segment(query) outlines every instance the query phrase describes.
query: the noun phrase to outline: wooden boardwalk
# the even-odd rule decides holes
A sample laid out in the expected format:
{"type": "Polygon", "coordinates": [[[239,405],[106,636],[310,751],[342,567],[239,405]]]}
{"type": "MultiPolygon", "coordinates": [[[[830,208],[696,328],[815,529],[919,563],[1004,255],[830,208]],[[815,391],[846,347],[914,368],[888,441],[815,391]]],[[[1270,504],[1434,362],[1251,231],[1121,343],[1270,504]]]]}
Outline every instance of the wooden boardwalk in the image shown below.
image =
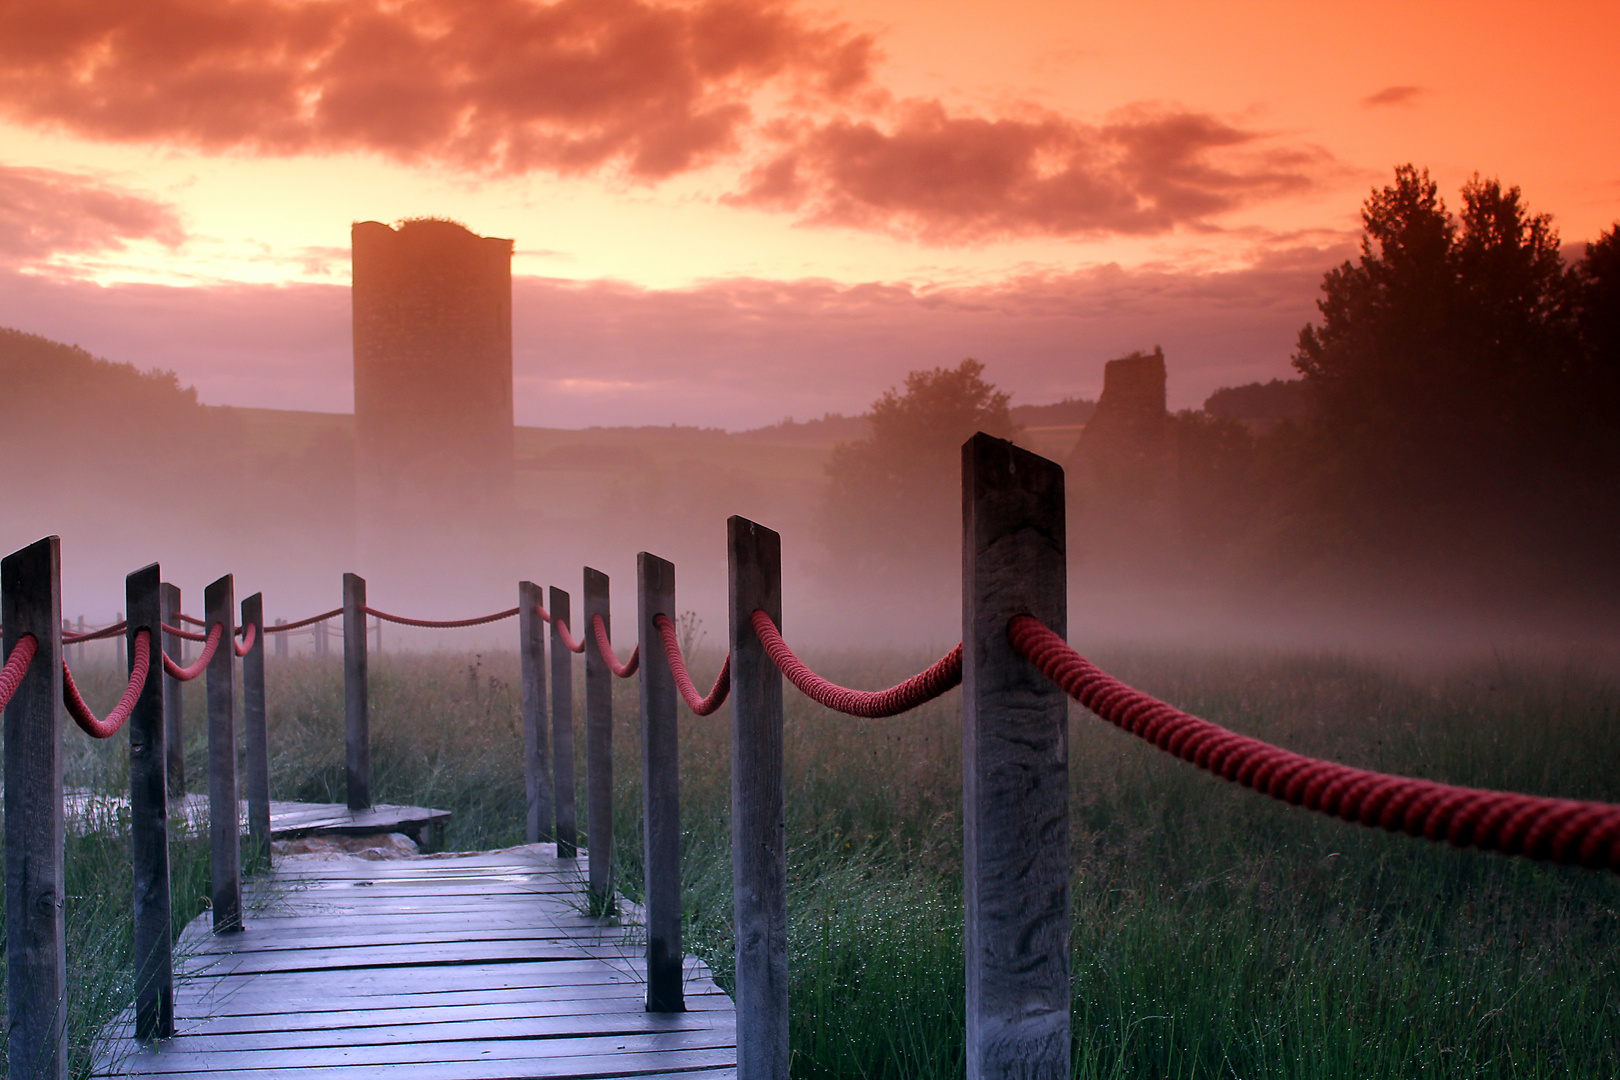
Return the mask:
{"type": "Polygon", "coordinates": [[[582,914],[586,858],[558,860],[551,845],[531,845],[497,852],[443,855],[396,861],[288,859],[248,888],[246,930],[220,938],[209,933],[207,913],[189,925],[177,946],[176,1037],[154,1048],[137,1046],[124,1025],[95,1076],[276,1078],[388,1076],[392,1080],[498,1080],[533,1077],[735,1077],[734,1008],[700,960],[686,960],[685,1014],[645,1013],[644,939],[638,928],[582,914]]]}

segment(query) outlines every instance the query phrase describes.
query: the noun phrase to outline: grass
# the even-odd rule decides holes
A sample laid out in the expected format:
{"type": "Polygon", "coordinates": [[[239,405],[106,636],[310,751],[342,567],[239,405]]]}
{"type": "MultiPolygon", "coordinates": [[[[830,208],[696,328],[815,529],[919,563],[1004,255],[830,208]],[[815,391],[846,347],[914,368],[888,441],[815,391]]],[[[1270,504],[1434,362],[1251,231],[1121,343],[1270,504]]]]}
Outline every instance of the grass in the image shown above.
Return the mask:
{"type": "MultiPolygon", "coordinates": [[[[1531,1077],[1620,1075],[1620,877],[1449,849],[1346,825],[1260,798],[1191,769],[1075,710],[1071,723],[1073,1058],[1076,1077],[1531,1077]]],[[[959,705],[955,694],[900,719],[869,721],[834,716],[787,690],[788,837],[793,1073],[802,1077],[954,1077],[963,1074],[959,705]]],[[[1213,720],[1311,754],[1466,784],[1620,801],[1620,686],[1578,665],[1500,660],[1425,674],[1340,656],[1115,649],[1096,658],[1122,678],[1213,720]]],[[[372,658],[374,797],[453,809],[447,845],[462,850],[523,841],[516,657],[425,654],[372,658]]],[[[708,720],[681,714],[687,946],[732,985],[728,735],[725,710],[708,720]]],[[[93,1033],[127,1001],[128,855],[107,829],[69,845],[73,1030],[93,1033]]],[[[342,697],[337,660],[271,662],[269,694],[276,798],[342,799],[342,697]]],[[[641,865],[634,679],[617,685],[615,836],[624,892],[639,900],[641,865]]],[[[829,677],[852,685],[886,686],[934,657],[822,653],[809,659],[829,677]]],[[[177,924],[206,888],[206,851],[192,841],[177,844],[177,924]]],[[[71,751],[70,776],[110,790],[122,782],[118,745],[71,751]]],[[[189,768],[202,775],[200,692],[188,695],[189,768]]],[[[698,656],[697,682],[713,675],[719,656],[698,656]]]]}

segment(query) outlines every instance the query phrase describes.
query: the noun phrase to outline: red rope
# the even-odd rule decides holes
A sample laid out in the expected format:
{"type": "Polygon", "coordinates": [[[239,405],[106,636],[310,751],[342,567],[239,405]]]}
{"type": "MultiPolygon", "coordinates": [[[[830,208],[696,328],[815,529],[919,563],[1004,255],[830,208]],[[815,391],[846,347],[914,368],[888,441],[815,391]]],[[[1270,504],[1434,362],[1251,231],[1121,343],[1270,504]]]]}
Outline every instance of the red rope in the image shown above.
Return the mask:
{"type": "Polygon", "coordinates": [[[202,642],[207,640],[206,636],[199,633],[195,633],[164,624],[160,624],[164,633],[189,641],[202,642]]]}
{"type": "Polygon", "coordinates": [[[284,623],[263,628],[266,633],[283,633],[300,629],[325,621],[343,614],[343,609],[340,608],[291,623],[284,623]]]}
{"type": "Polygon", "coordinates": [[[256,624],[248,624],[244,630],[239,630],[243,635],[243,641],[239,644],[233,644],[235,655],[240,658],[246,657],[253,647],[256,639],[256,624]]]}
{"type": "Polygon", "coordinates": [[[1101,718],[1209,772],[1288,803],[1362,824],[1447,842],[1569,864],[1620,871],[1620,805],[1531,796],[1464,787],[1364,770],[1301,755],[1234,732],[1182,711],[1122,683],[1093,666],[1039,620],[1027,615],[1012,619],[1007,636],[1016,649],[1081,704],[1101,718]]]}
{"type": "Polygon", "coordinates": [[[614,675],[620,678],[626,678],[634,674],[639,669],[639,643],[633,650],[629,660],[621,664],[617,659],[608,636],[604,622],[600,615],[594,615],[592,619],[594,632],[599,652],[614,675]]]}
{"type": "Polygon", "coordinates": [[[960,684],[962,677],[962,650],[960,644],[925,671],[887,690],[872,692],[853,690],[835,685],[815,674],[789,649],[770,617],[761,609],[752,614],[752,624],[768,654],[785,676],[807,696],[829,708],[845,714],[870,718],[883,718],[903,713],[941,695],[960,684]]]}
{"type": "Polygon", "coordinates": [[[368,606],[360,610],[382,620],[408,626],[439,629],[464,628],[503,620],[519,614],[520,609],[515,607],[511,609],[484,616],[460,620],[438,621],[414,619],[385,613],[368,606]]]}
{"type": "Polygon", "coordinates": [[[127,686],[119,701],[103,720],[98,720],[83,699],[64,660],[62,665],[64,704],[72,719],[92,738],[107,739],[120,730],[127,720],[145,685],[150,665],[150,633],[144,628],[136,632],[133,648],[133,661],[127,686]]]}
{"type": "Polygon", "coordinates": [[[64,632],[61,637],[61,643],[66,644],[75,644],[115,637],[127,629],[127,619],[97,630],[81,634],[64,632]]]}
{"type": "Polygon", "coordinates": [[[654,621],[663,641],[667,658],[678,690],[690,710],[697,716],[707,716],[715,712],[728,696],[730,687],[729,653],[725,658],[712,690],[707,697],[699,698],[681,653],[676,628],[667,615],[656,615],[654,621]]]}
{"type": "Polygon", "coordinates": [[[38,647],[37,639],[31,634],[22,634],[18,639],[0,674],[0,709],[4,709],[22,681],[38,647]]]}
{"type": "MultiPolygon", "coordinates": [[[[205,646],[198,658],[189,666],[182,668],[165,653],[161,654],[165,673],[179,681],[190,681],[198,677],[206,668],[220,642],[223,635],[223,624],[216,623],[210,629],[205,646]]],[[[164,627],[165,632],[170,632],[168,627],[164,627]]]]}
{"type": "Polygon", "coordinates": [[[572,639],[567,622],[554,618],[537,605],[535,610],[544,620],[554,626],[564,647],[574,654],[583,653],[585,649],[585,642],[572,639]]]}
{"type": "Polygon", "coordinates": [[[176,612],[176,621],[197,626],[206,626],[205,620],[197,618],[182,613],[176,612]]]}

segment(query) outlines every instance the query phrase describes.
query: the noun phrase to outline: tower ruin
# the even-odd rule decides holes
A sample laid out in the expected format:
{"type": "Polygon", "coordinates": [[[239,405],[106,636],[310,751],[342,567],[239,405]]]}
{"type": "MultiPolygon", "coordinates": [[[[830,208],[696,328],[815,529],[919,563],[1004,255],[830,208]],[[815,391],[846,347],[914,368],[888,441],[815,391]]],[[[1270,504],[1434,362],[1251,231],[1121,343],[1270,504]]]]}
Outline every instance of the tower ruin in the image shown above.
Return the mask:
{"type": "Polygon", "coordinates": [[[421,572],[441,566],[443,560],[486,560],[507,547],[512,508],[514,439],[511,272],[512,240],[478,236],[459,224],[439,219],[412,219],[394,228],[373,220],[352,225],[354,382],[357,540],[360,563],[374,573],[421,572]]]}

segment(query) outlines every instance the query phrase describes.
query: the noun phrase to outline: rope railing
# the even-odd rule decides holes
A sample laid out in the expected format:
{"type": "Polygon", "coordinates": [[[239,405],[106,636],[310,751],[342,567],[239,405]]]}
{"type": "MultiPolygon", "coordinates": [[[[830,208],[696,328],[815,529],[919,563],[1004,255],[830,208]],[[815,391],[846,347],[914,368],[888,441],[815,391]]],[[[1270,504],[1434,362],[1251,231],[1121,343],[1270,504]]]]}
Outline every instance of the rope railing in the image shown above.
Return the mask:
{"type": "Polygon", "coordinates": [[[76,644],[112,638],[127,630],[127,620],[121,620],[109,626],[81,634],[64,631],[60,637],[63,644],[76,644]]]}
{"type": "Polygon", "coordinates": [[[161,624],[161,628],[164,633],[184,640],[196,642],[203,642],[207,640],[207,635],[189,631],[165,624],[161,624]]]}
{"type": "Polygon", "coordinates": [[[576,641],[571,635],[566,621],[556,619],[541,606],[536,604],[535,612],[543,621],[556,627],[563,644],[570,652],[578,654],[583,653],[585,649],[585,643],[581,641],[576,641]]]}
{"type": "MultiPolygon", "coordinates": [[[[211,627],[206,639],[205,647],[191,665],[182,667],[168,656],[166,652],[162,654],[162,662],[166,674],[180,682],[192,681],[205,671],[223,636],[223,624],[216,623],[211,627]]],[[[202,635],[191,635],[182,633],[179,635],[196,640],[203,640],[202,635]]],[[[163,626],[164,633],[173,633],[170,627],[163,626]]]]}
{"type": "Polygon", "coordinates": [[[241,631],[243,638],[242,643],[233,643],[233,649],[237,658],[245,658],[251,651],[256,641],[257,625],[249,623],[241,631]]]}
{"type": "Polygon", "coordinates": [[[142,628],[135,635],[131,668],[128,682],[120,699],[104,719],[98,719],[84,700],[65,661],[62,665],[64,706],[71,717],[80,728],[94,739],[107,739],[120,730],[128,719],[145,686],[150,666],[150,632],[142,628]]]}
{"type": "Polygon", "coordinates": [[[31,634],[22,634],[18,639],[4,665],[0,670],[0,711],[5,708],[20,685],[38,647],[38,640],[31,634]]]}
{"type": "Polygon", "coordinates": [[[681,652],[677,629],[668,615],[659,614],[653,618],[664,644],[665,651],[678,692],[690,710],[697,716],[707,716],[716,711],[729,695],[730,685],[730,654],[726,656],[710,693],[705,697],[700,697],[691,678],[681,652]]]}
{"type": "Polygon", "coordinates": [[[178,621],[192,625],[199,626],[206,626],[206,620],[187,615],[176,611],[176,617],[178,621]]]}
{"type": "Polygon", "coordinates": [[[754,610],[750,621],[768,655],[785,676],[808,697],[829,708],[848,715],[869,718],[886,718],[906,712],[942,695],[962,682],[962,648],[960,643],[930,668],[884,691],[861,691],[838,686],[817,675],[796,656],[786,644],[769,615],[762,610],[754,610]]]}
{"type": "Polygon", "coordinates": [[[622,663],[618,661],[612,646],[603,620],[600,615],[593,615],[592,622],[596,641],[600,654],[615,677],[626,678],[636,673],[639,668],[639,643],[634,647],[628,660],[622,663]]]}
{"type": "Polygon", "coordinates": [[[342,607],[336,609],[293,622],[267,626],[263,628],[265,633],[284,633],[305,628],[313,625],[342,615],[344,610],[342,607]]]}
{"type": "Polygon", "coordinates": [[[431,620],[417,619],[385,613],[369,606],[364,606],[359,610],[384,621],[414,627],[436,629],[449,629],[470,627],[491,623],[513,617],[519,614],[521,608],[515,607],[488,615],[460,620],[431,620]]]}
{"type": "Polygon", "coordinates": [[[1620,871],[1620,805],[1534,796],[1466,787],[1360,769],[1291,752],[1196,717],[1129,686],[1099,670],[1035,617],[1018,615],[1009,624],[1008,637],[1015,649],[1073,698],[1102,719],[1210,773],[1285,802],[1356,823],[1448,843],[1554,862],[1620,871]]]}

